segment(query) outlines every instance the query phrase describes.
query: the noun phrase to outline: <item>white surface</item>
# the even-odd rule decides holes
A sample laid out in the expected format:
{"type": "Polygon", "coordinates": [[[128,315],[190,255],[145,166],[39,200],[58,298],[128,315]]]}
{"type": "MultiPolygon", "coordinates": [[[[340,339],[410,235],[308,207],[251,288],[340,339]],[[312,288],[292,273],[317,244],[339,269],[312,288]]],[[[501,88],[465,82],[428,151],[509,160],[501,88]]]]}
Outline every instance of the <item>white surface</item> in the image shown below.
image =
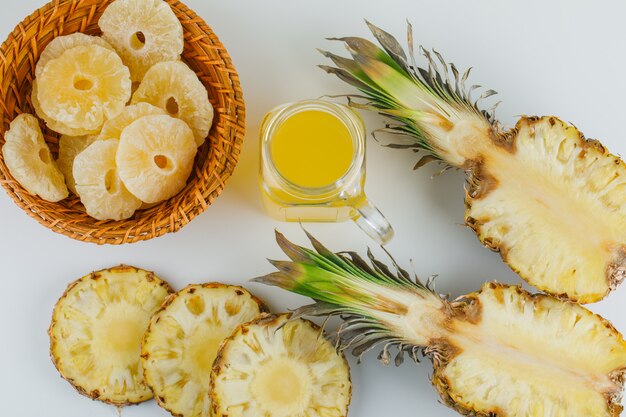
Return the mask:
{"type": "MultiPolygon", "coordinates": [[[[615,1],[596,2],[540,1],[514,2],[447,0],[365,2],[356,0],[295,2],[272,0],[256,1],[187,0],[188,5],[208,22],[226,45],[241,76],[248,110],[248,133],[243,155],[235,173],[221,197],[207,211],[180,232],[143,243],[118,247],[103,247],[77,242],[43,228],[14,205],[4,193],[0,193],[0,256],[4,294],[0,309],[0,394],[3,415],[49,417],[116,416],[116,409],[81,397],[59,377],[49,359],[47,331],[52,306],[69,282],[92,270],[127,262],[153,271],[179,288],[189,283],[216,280],[244,285],[249,278],[272,271],[265,257],[283,258],[272,238],[275,226],[294,240],[305,243],[298,224],[278,224],[262,213],[257,186],[257,128],[264,113],[275,105],[289,101],[352,91],[314,66],[325,61],[313,48],[320,47],[341,51],[340,45],[323,40],[329,36],[369,35],[362,19],[364,16],[404,40],[406,18],[413,22],[417,42],[436,49],[460,68],[475,66],[471,82],[497,89],[503,102],[497,114],[504,123],[513,124],[519,114],[554,114],[574,123],[590,137],[600,138],[614,153],[625,153],[626,145],[623,141],[626,50],[624,46],[626,4],[615,1]]],[[[439,291],[458,295],[478,289],[485,279],[516,283],[522,281],[501,262],[499,256],[483,248],[472,232],[460,225],[463,220],[463,176],[459,173],[448,173],[431,181],[435,166],[412,172],[415,157],[409,152],[382,148],[371,142],[368,160],[368,194],[394,225],[397,235],[388,248],[405,267],[412,258],[420,276],[439,273],[439,291]]],[[[354,389],[351,415],[357,417],[456,416],[440,403],[428,380],[431,370],[428,364],[417,366],[407,361],[400,369],[380,365],[371,353],[362,366],[352,366],[354,389]]],[[[354,249],[363,252],[370,243],[356,225],[347,223],[306,226],[334,250],[354,249]]],[[[1,39],[23,18],[45,2],[41,0],[7,1],[0,16],[1,39]]],[[[626,288],[622,288],[594,307],[621,330],[626,331],[626,288]]],[[[248,283],[248,288],[269,302],[276,311],[296,307],[307,300],[270,288],[248,283]]],[[[151,402],[123,410],[124,417],[169,415],[151,402]]],[[[367,117],[368,126],[373,129],[382,123],[378,117],[367,117]]]]}

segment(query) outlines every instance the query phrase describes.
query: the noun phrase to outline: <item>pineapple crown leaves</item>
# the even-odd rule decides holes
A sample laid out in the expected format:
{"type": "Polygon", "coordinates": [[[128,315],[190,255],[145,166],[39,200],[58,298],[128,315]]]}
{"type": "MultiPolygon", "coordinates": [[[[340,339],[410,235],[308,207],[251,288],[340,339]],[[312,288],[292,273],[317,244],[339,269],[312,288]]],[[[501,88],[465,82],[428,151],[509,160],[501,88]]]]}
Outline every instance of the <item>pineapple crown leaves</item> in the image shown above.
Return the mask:
{"type": "Polygon", "coordinates": [[[386,250],[395,271],[379,260],[368,250],[369,263],[354,252],[345,252],[333,253],[305,230],[314,250],[308,249],[292,243],[280,232],[276,231],[276,239],[279,246],[291,261],[269,261],[279,270],[264,276],[252,279],[252,281],[275,286],[314,299],[316,303],[299,308],[293,312],[292,319],[304,316],[339,316],[345,321],[338,329],[335,336],[337,349],[341,351],[350,350],[352,354],[360,359],[366,353],[382,345],[383,349],[378,358],[385,364],[391,363],[390,349],[396,347],[398,351],[394,360],[395,365],[401,365],[405,353],[419,363],[419,354],[424,352],[425,347],[408,343],[377,316],[377,311],[394,314],[405,307],[396,303],[393,299],[384,296],[385,289],[396,290],[422,298],[435,297],[447,306],[447,302],[438,295],[434,288],[434,275],[425,283],[421,282],[417,276],[412,277],[406,270],[402,269],[386,250]]]}
{"type": "Polygon", "coordinates": [[[439,52],[420,47],[419,52],[427,60],[427,68],[422,68],[417,65],[415,54],[412,25],[408,21],[407,39],[409,56],[395,37],[367,21],[365,22],[381,47],[363,38],[354,37],[332,38],[328,39],[344,42],[353,59],[342,57],[327,51],[319,51],[333,62],[336,66],[320,65],[322,69],[358,89],[363,95],[347,95],[349,103],[352,107],[377,112],[395,121],[372,133],[376,139],[376,133],[382,133],[413,137],[413,141],[384,145],[394,148],[413,148],[416,152],[421,149],[429,153],[432,157],[422,160],[416,165],[416,169],[429,162],[441,159],[429,141],[427,128],[429,124],[441,123],[441,117],[450,118],[461,112],[469,112],[479,115],[496,127],[495,110],[500,102],[496,103],[489,111],[481,110],[478,103],[495,94],[495,90],[486,90],[474,101],[472,94],[480,85],[465,86],[471,71],[471,67],[461,74],[453,63],[448,64],[439,52]]]}

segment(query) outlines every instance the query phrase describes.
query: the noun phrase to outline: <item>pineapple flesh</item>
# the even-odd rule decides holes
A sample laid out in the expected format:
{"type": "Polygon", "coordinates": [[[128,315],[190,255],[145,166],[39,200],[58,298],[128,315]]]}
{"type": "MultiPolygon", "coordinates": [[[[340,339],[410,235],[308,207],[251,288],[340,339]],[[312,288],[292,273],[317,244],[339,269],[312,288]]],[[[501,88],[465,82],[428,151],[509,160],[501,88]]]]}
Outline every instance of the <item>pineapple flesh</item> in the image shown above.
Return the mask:
{"type": "Polygon", "coordinates": [[[432,382],[445,404],[465,415],[500,417],[618,417],[622,409],[621,402],[626,364],[626,343],[620,333],[607,321],[578,304],[564,301],[549,295],[531,295],[520,287],[491,283],[485,284],[481,290],[450,301],[434,292],[431,281],[425,285],[395,264],[395,272],[370,255],[371,265],[353,252],[332,253],[311,236],[315,251],[294,245],[278,233],[278,242],[292,262],[272,261],[279,271],[255,280],[313,298],[317,303],[297,310],[295,315],[338,315],[346,321],[338,331],[339,345],[358,356],[378,347],[383,349],[379,357],[385,364],[391,361],[391,350],[397,349],[395,363],[399,366],[406,354],[418,362],[422,354],[431,358],[434,368],[432,382]]]}
{"type": "Polygon", "coordinates": [[[162,0],[114,0],[105,10],[98,23],[103,33],[103,38],[109,42],[114,47],[130,70],[132,81],[141,81],[147,71],[154,65],[160,62],[177,60],[183,51],[184,43],[183,29],[180,22],[168,4],[162,0]]]}
{"type": "Polygon", "coordinates": [[[12,176],[30,193],[38,196],[47,201],[56,202],[66,198],[69,194],[63,175],[53,159],[49,148],[45,141],[37,119],[29,114],[21,114],[12,121],[9,129],[4,136],[5,143],[2,147],[2,154],[4,161],[12,176]]]}
{"type": "Polygon", "coordinates": [[[123,130],[116,158],[119,175],[129,191],[145,203],[156,203],[169,198],[179,193],[184,187],[193,167],[193,163],[197,150],[192,131],[183,121],[166,115],[154,115],[143,117],[135,121],[123,130]]]}
{"type": "Polygon", "coordinates": [[[49,332],[51,357],[61,376],[69,382],[82,394],[91,398],[119,406],[138,403],[152,398],[152,393],[144,382],[140,360],[142,337],[147,328],[152,315],[171,292],[170,286],[150,272],[127,266],[120,266],[87,275],[71,284],[55,306],[49,332]]]}
{"type": "Polygon", "coordinates": [[[142,344],[142,363],[146,382],[152,389],[159,404],[174,415],[184,417],[199,417],[208,416],[211,408],[208,388],[210,383],[211,369],[221,343],[241,324],[253,320],[268,310],[263,303],[243,288],[214,283],[199,285],[191,285],[167,299],[160,311],[153,316],[142,344]]]}
{"type": "Polygon", "coordinates": [[[270,315],[241,326],[224,342],[214,363],[211,387],[211,396],[213,403],[213,416],[218,417],[301,417],[310,416],[343,417],[347,415],[351,394],[351,387],[349,369],[345,357],[337,352],[332,344],[322,337],[319,327],[303,319],[290,319],[289,315],[270,315]]]}
{"type": "Polygon", "coordinates": [[[415,62],[412,33],[409,26],[409,57],[392,35],[370,24],[372,32],[383,48],[361,38],[341,38],[352,55],[352,60],[326,52],[322,53],[335,63],[336,67],[321,66],[357,88],[371,101],[364,104],[352,101],[353,106],[382,113],[393,121],[378,132],[405,138],[403,142],[389,145],[428,153],[417,163],[416,168],[433,161],[465,170],[467,174],[465,221],[485,246],[499,253],[507,264],[533,286],[556,296],[584,303],[599,301],[624,280],[626,271],[626,165],[596,141],[586,139],[575,127],[554,117],[522,117],[513,129],[505,131],[495,119],[493,113],[479,110],[478,103],[496,92],[488,89],[475,101],[470,95],[473,88],[464,88],[470,71],[461,75],[453,64],[448,65],[436,51],[421,50],[429,64],[427,69],[418,68],[415,62]]]}
{"type": "Polygon", "coordinates": [[[166,111],[170,116],[179,118],[187,123],[193,131],[197,146],[201,146],[207,137],[212,124],[214,112],[208,98],[208,92],[195,73],[184,63],[180,61],[158,63],[153,66],[146,74],[132,98],[132,103],[147,102],[159,107],[166,111]]]}

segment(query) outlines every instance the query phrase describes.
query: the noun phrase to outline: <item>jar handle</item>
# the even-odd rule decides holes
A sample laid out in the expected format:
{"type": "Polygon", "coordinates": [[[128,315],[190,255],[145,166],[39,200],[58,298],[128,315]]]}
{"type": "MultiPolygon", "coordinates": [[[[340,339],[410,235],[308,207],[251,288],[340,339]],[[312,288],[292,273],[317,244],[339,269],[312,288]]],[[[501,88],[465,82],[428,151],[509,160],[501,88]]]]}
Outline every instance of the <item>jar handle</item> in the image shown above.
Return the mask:
{"type": "Polygon", "coordinates": [[[394,235],[394,231],[391,225],[381,212],[365,197],[352,207],[357,211],[353,219],[358,226],[370,237],[380,244],[384,244],[391,240],[394,235]]]}

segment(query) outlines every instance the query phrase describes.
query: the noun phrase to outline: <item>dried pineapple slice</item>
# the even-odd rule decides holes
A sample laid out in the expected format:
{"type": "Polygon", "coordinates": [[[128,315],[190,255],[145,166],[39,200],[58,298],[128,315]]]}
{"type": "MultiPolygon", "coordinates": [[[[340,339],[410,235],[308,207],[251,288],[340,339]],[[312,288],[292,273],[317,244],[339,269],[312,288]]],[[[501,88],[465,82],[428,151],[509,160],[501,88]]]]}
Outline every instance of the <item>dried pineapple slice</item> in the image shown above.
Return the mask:
{"type": "Polygon", "coordinates": [[[89,132],[100,129],[105,121],[118,115],[123,109],[130,98],[131,86],[129,72],[115,52],[97,45],[86,45],[73,48],[65,52],[58,58],[51,60],[44,68],[37,84],[38,88],[37,97],[41,109],[48,117],[73,129],[83,129],[89,132]]]}
{"type": "Polygon", "coordinates": [[[72,128],[51,118],[51,117],[44,113],[38,99],[38,84],[36,78],[33,82],[31,96],[31,101],[36,114],[40,118],[46,123],[47,127],[53,131],[64,135],[76,137],[86,135],[91,135],[98,134],[99,130],[78,129],[72,128]]]}
{"type": "Polygon", "coordinates": [[[88,214],[98,220],[120,220],[129,218],[142,205],[141,201],[129,192],[118,176],[115,159],[119,141],[115,139],[95,141],[75,158],[73,168],[76,190],[88,214]]]}
{"type": "Polygon", "coordinates": [[[117,116],[105,122],[99,135],[99,139],[120,139],[122,131],[130,124],[142,117],[152,115],[161,115],[166,114],[165,111],[148,103],[139,103],[134,105],[128,106],[117,116]]]}
{"type": "Polygon", "coordinates": [[[72,136],[62,135],[59,141],[59,153],[56,161],[59,169],[65,177],[65,181],[68,188],[72,193],[77,194],[73,172],[74,158],[95,141],[97,137],[88,135],[82,136],[72,136]]]}
{"type": "Polygon", "coordinates": [[[154,65],[146,74],[137,90],[132,96],[132,103],[147,102],[159,107],[168,112],[171,116],[179,118],[187,123],[193,131],[196,142],[198,146],[202,145],[207,137],[213,121],[214,111],[208,99],[208,92],[195,73],[183,62],[178,61],[174,62],[165,62],[154,65]]]}
{"type": "Polygon", "coordinates": [[[223,343],[213,367],[211,394],[214,417],[275,417],[308,416],[342,417],[347,415],[351,394],[351,385],[348,365],[343,355],[337,353],[333,345],[321,336],[319,327],[308,321],[300,319],[290,320],[288,314],[261,318],[241,326],[223,343]]]}
{"type": "Polygon", "coordinates": [[[35,74],[36,78],[40,76],[48,62],[61,56],[64,52],[77,46],[90,45],[97,45],[113,51],[113,47],[108,42],[102,38],[97,36],[91,36],[79,32],[71,34],[57,37],[50,42],[42,52],[36,65],[35,74]]]}
{"type": "Polygon", "coordinates": [[[197,149],[191,129],[181,120],[165,115],[154,115],[141,118],[127,126],[122,133],[116,159],[119,175],[130,192],[146,203],[155,203],[169,198],[175,195],[184,188],[192,168],[197,149]]]}
{"type": "Polygon", "coordinates": [[[103,33],[103,37],[112,44],[130,70],[133,81],[141,81],[147,71],[156,63],[166,61],[172,61],[178,59],[183,50],[184,44],[183,27],[168,4],[161,0],[116,0],[107,7],[99,21],[99,26],[103,33]]]}
{"type": "Polygon", "coordinates": [[[174,415],[185,417],[200,417],[209,415],[210,403],[208,387],[210,383],[211,369],[221,343],[225,339],[241,324],[252,320],[268,310],[263,303],[243,288],[216,283],[200,285],[191,285],[172,296],[163,304],[162,309],[153,316],[142,345],[142,363],[146,384],[151,387],[159,404],[174,415]]]}
{"type": "Polygon", "coordinates": [[[61,376],[69,382],[82,394],[94,399],[121,406],[141,402],[152,398],[152,392],[144,383],[140,360],[141,340],[151,317],[172,290],[169,285],[150,272],[127,266],[120,266],[90,274],[71,284],[55,306],[49,332],[51,357],[61,376]]]}
{"type": "Polygon", "coordinates": [[[42,199],[53,202],[59,201],[67,197],[69,193],[64,181],[63,175],[53,160],[49,149],[45,141],[36,118],[29,114],[21,114],[14,119],[4,137],[5,143],[2,148],[3,158],[11,174],[29,193],[39,195],[42,199]]]}

